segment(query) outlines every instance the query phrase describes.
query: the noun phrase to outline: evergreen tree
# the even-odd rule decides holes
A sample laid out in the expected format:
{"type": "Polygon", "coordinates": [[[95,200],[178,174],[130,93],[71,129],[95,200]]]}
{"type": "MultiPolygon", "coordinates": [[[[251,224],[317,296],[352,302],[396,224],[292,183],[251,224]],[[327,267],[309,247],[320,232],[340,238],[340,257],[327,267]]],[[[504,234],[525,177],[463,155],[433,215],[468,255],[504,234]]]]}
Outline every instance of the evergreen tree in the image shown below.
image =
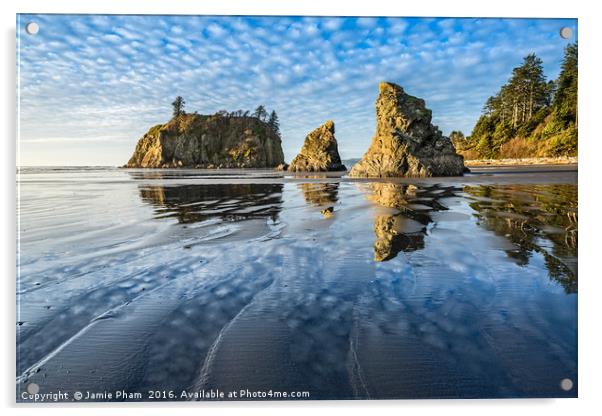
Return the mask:
{"type": "Polygon", "coordinates": [[[556,85],[557,91],[554,97],[553,104],[554,110],[565,126],[572,122],[577,124],[577,101],[578,79],[578,48],[576,43],[568,45],[565,49],[565,55],[561,67],[561,71],[557,80],[556,85]]]}
{"type": "Polygon", "coordinates": [[[265,121],[268,114],[264,106],[263,105],[259,105],[255,110],[253,114],[253,116],[262,121],[265,121]]]}
{"type": "Polygon", "coordinates": [[[511,77],[506,84],[502,86],[496,95],[488,98],[483,108],[482,114],[470,135],[459,149],[472,157],[490,158],[503,157],[548,156],[573,155],[577,153],[577,44],[571,44],[566,47],[560,75],[556,81],[546,81],[541,60],[534,54],[526,55],[521,65],[513,69],[511,77]]]}
{"type": "Polygon", "coordinates": [[[273,131],[278,135],[280,135],[279,124],[279,120],[276,112],[272,111],[269,118],[268,123],[268,124],[273,131]]]}
{"type": "Polygon", "coordinates": [[[184,115],[184,108],[185,102],[183,98],[181,96],[177,96],[173,102],[172,101],[173,113],[173,117],[175,118],[179,118],[183,113],[184,115]]]}

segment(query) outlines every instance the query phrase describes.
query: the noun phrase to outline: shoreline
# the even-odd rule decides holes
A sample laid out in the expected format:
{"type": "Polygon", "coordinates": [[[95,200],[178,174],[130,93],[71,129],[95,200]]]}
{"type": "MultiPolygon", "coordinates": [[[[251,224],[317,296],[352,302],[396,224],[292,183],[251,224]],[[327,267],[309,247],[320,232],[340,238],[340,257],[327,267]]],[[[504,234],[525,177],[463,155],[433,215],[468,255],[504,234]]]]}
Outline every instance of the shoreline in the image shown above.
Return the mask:
{"type": "Polygon", "coordinates": [[[493,167],[500,166],[518,166],[541,165],[559,165],[578,164],[578,157],[542,157],[538,158],[522,158],[500,159],[479,159],[465,160],[464,163],[466,167],[478,167],[489,166],[493,167]]]}

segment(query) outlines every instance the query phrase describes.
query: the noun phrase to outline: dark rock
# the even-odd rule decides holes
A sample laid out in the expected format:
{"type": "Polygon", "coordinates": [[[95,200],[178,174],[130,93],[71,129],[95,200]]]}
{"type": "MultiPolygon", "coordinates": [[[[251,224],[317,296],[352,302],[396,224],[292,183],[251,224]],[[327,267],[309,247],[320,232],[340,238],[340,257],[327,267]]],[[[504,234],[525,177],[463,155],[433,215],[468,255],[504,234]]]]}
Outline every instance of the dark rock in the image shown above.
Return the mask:
{"type": "Polygon", "coordinates": [[[332,218],[334,211],[334,207],[330,206],[332,207],[329,207],[320,211],[322,215],[326,218],[332,218]]]}

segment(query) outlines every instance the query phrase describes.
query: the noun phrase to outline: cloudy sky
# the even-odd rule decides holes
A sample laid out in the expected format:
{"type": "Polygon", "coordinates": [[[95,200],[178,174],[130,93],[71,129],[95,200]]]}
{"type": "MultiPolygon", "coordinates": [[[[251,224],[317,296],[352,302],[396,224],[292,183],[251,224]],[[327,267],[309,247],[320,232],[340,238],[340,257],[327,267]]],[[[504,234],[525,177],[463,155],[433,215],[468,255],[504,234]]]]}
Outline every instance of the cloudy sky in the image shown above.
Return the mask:
{"type": "Polygon", "coordinates": [[[433,112],[433,120],[445,134],[457,129],[469,134],[487,97],[495,93],[526,54],[535,53],[543,59],[546,74],[550,80],[557,76],[566,43],[576,40],[577,20],[520,19],[350,18],[171,16],[26,15],[17,18],[20,121],[20,164],[25,165],[122,165],[130,156],[138,139],[153,125],[165,122],[170,118],[172,97],[183,95],[187,110],[210,114],[219,110],[254,109],[259,103],[276,110],[280,118],[285,158],[289,162],[299,149],[306,134],[329,118],[335,121],[340,153],[344,159],[360,157],[368,146],[375,127],[374,103],[381,79],[401,84],[408,93],[424,98],[433,112]],[[35,36],[27,35],[23,29],[30,20],[38,23],[41,31],[35,36]],[[574,34],[567,42],[558,35],[563,26],[572,27],[574,34]]]}

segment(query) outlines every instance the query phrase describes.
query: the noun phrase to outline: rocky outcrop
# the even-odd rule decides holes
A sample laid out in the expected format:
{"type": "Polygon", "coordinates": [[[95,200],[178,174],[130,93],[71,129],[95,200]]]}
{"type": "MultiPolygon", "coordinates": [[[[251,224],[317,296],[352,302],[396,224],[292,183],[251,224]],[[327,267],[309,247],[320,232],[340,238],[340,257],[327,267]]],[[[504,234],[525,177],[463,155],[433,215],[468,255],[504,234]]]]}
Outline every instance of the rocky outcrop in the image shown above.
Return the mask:
{"type": "Polygon", "coordinates": [[[262,168],[275,167],[285,162],[279,135],[266,123],[255,117],[234,117],[217,114],[213,115],[185,114],[166,123],[154,126],[137,142],[136,149],[125,167],[132,168],[173,168],[180,167],[203,168],[262,168]]]}
{"type": "Polygon", "coordinates": [[[376,133],[368,150],[360,161],[354,165],[350,172],[350,176],[357,177],[420,177],[443,176],[461,176],[464,170],[463,157],[457,154],[450,139],[442,135],[436,126],[431,124],[432,112],[425,107],[425,101],[405,93],[402,87],[392,83],[380,82],[380,92],[376,102],[377,126],[376,133]]]}
{"type": "Polygon", "coordinates": [[[317,172],[328,171],[343,171],[347,169],[342,163],[339,155],[337,142],[334,135],[335,131],[334,122],[330,120],[310,133],[306,137],[300,153],[295,157],[288,168],[289,171],[317,172]]]}

